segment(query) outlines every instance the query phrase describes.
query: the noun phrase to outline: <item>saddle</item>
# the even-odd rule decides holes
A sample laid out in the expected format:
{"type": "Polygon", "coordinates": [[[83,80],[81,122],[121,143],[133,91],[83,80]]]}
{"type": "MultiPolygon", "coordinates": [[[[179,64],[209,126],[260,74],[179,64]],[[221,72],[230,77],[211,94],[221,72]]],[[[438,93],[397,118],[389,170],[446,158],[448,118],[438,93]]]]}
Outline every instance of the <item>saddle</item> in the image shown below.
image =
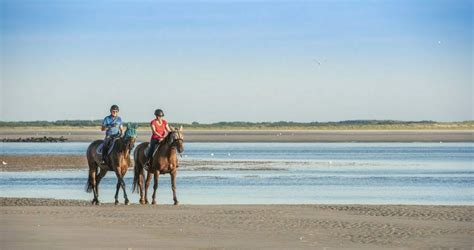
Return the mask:
{"type": "MultiPolygon", "coordinates": [[[[162,145],[162,143],[158,143],[160,144],[156,145],[154,150],[151,156],[148,156],[148,153],[150,148],[150,144],[149,143],[144,152],[146,158],[150,160],[146,163],[148,163],[152,164],[151,163],[153,157],[160,148],[162,145]]],[[[144,166],[145,170],[147,170],[148,172],[149,164],[145,164],[144,166]]]]}
{"type": "MultiPolygon", "coordinates": [[[[107,155],[111,155],[110,154],[112,151],[117,140],[121,138],[120,137],[116,137],[115,139],[114,137],[110,143],[110,147],[109,145],[107,155]]],[[[104,142],[103,142],[97,147],[96,152],[96,153],[102,155],[103,152],[104,142]]]]}

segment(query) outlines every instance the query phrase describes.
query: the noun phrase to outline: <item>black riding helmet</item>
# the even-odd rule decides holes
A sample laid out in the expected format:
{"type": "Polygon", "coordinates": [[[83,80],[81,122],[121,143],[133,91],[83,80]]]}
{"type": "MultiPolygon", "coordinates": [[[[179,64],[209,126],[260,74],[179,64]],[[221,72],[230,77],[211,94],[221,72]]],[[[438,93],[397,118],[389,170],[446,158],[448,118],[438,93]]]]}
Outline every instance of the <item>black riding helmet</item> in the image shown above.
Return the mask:
{"type": "Polygon", "coordinates": [[[117,110],[115,111],[119,111],[119,109],[118,105],[113,105],[110,107],[110,111],[117,110]]]}
{"type": "Polygon", "coordinates": [[[160,109],[156,109],[154,113],[155,116],[162,116],[160,117],[164,116],[164,112],[160,109]]]}

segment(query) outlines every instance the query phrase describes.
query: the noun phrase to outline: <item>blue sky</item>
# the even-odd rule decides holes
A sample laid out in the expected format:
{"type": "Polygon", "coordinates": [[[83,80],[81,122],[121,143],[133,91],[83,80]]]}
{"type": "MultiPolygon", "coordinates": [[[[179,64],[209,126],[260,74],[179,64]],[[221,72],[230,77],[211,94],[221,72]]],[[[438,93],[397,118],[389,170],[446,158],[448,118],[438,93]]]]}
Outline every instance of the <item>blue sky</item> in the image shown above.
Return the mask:
{"type": "Polygon", "coordinates": [[[119,104],[122,118],[131,121],[146,121],[152,119],[155,107],[164,109],[168,120],[173,122],[260,121],[330,121],[354,119],[380,119],[452,121],[473,119],[472,104],[473,38],[472,5],[471,1],[77,1],[1,0],[1,6],[1,112],[0,120],[100,119],[107,115],[110,104],[119,104]]]}

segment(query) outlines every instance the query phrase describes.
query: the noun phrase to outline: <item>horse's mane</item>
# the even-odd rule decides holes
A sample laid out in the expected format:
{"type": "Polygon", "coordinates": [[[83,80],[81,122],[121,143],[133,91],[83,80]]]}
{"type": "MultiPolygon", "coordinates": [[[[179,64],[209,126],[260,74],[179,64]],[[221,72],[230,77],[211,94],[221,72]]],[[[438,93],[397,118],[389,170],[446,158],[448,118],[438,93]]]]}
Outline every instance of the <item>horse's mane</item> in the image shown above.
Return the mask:
{"type": "Polygon", "coordinates": [[[162,144],[165,145],[166,145],[170,146],[172,142],[172,139],[171,134],[175,132],[176,131],[172,131],[168,133],[164,139],[162,144]]]}

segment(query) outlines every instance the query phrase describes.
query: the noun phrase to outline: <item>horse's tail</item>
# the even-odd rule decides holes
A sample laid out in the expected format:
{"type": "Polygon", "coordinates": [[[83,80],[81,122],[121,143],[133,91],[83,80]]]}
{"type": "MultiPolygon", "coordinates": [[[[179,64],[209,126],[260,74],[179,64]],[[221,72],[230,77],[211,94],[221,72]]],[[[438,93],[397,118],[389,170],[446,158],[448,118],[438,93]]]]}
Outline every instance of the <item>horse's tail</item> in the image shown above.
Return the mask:
{"type": "Polygon", "coordinates": [[[134,176],[133,180],[132,193],[134,192],[138,192],[138,187],[139,181],[141,177],[143,174],[143,167],[141,162],[140,161],[140,152],[141,152],[143,147],[141,143],[135,150],[134,153],[134,176]]]}

